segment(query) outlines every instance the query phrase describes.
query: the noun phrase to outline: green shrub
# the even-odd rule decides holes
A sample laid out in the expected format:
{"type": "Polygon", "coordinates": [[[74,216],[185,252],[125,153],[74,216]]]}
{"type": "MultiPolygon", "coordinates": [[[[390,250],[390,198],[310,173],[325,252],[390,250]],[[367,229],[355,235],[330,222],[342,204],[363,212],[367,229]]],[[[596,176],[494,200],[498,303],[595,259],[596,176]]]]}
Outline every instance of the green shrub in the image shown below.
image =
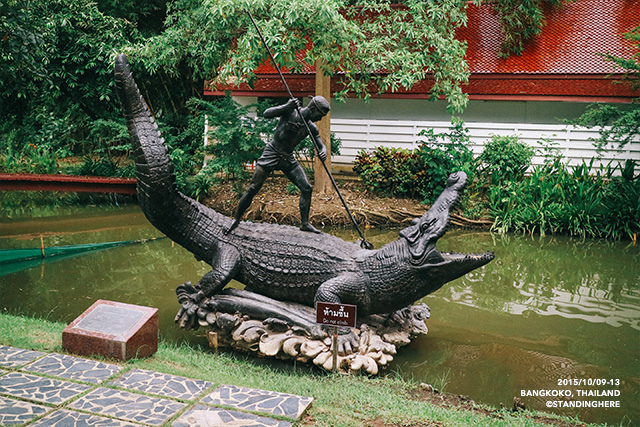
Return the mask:
{"type": "Polygon", "coordinates": [[[71,170],[71,173],[75,175],[97,176],[118,177],[135,177],[135,170],[133,162],[122,165],[120,165],[117,161],[107,156],[103,156],[96,158],[89,156],[85,156],[82,163],[71,170]]]}
{"type": "Polygon", "coordinates": [[[0,171],[11,173],[22,173],[51,174],[57,172],[57,156],[47,147],[39,147],[30,143],[23,146],[22,150],[18,150],[9,145],[4,146],[3,154],[0,154],[0,171]]]}
{"type": "Polygon", "coordinates": [[[129,132],[123,119],[115,120],[98,119],[91,122],[86,141],[92,147],[91,152],[102,157],[119,157],[129,155],[132,149],[129,137],[129,132]]]}
{"type": "Polygon", "coordinates": [[[535,150],[520,140],[518,136],[506,136],[492,135],[491,139],[485,144],[483,151],[479,157],[479,161],[483,164],[481,173],[484,178],[496,184],[504,180],[515,180],[520,179],[531,165],[532,158],[535,153],[535,150]]]}
{"type": "Polygon", "coordinates": [[[427,138],[414,151],[398,148],[378,147],[372,152],[361,151],[356,158],[354,170],[360,177],[365,185],[372,190],[387,196],[421,197],[426,203],[432,203],[445,187],[448,176],[454,171],[463,171],[468,174],[470,182],[473,178],[477,163],[472,152],[467,146],[469,142],[468,131],[461,120],[453,119],[449,133],[437,134],[431,129],[421,131],[419,135],[427,138]]]}
{"type": "Polygon", "coordinates": [[[621,171],[621,175],[612,178],[604,190],[603,205],[604,205],[602,226],[604,235],[617,239],[626,237],[633,238],[640,234],[640,175],[634,176],[635,169],[637,165],[635,161],[628,159],[621,171]]]}
{"type": "Polygon", "coordinates": [[[220,173],[234,177],[244,178],[248,174],[245,168],[245,164],[253,162],[259,158],[265,146],[264,136],[270,137],[277,122],[263,118],[262,113],[271,104],[263,103],[257,105],[241,106],[229,96],[211,102],[200,100],[193,100],[190,105],[201,118],[204,126],[204,113],[208,118],[209,130],[208,137],[211,142],[207,147],[206,152],[214,157],[207,162],[207,173],[220,173]],[[256,109],[255,118],[250,114],[252,108],[256,109]]]}
{"type": "Polygon", "coordinates": [[[421,171],[418,156],[409,150],[379,146],[371,153],[364,150],[359,152],[355,162],[353,170],[358,174],[365,185],[370,189],[384,196],[406,196],[410,197],[419,194],[416,181],[420,179],[418,175],[421,171]]]}
{"type": "Polygon", "coordinates": [[[205,173],[202,172],[195,175],[183,177],[179,185],[179,189],[185,194],[199,201],[202,197],[206,197],[214,181],[213,177],[205,173]]]}
{"type": "Polygon", "coordinates": [[[530,175],[520,180],[504,180],[499,184],[490,186],[488,191],[490,211],[494,221],[493,230],[501,232],[514,232],[548,234],[565,234],[582,237],[631,238],[640,231],[640,177],[634,177],[635,162],[628,160],[620,176],[614,176],[616,168],[609,166],[594,171],[593,165],[594,159],[572,168],[558,159],[535,168],[530,175]]]}
{"type": "Polygon", "coordinates": [[[461,119],[452,118],[451,126],[448,133],[436,133],[431,129],[422,130],[419,135],[427,138],[422,142],[416,151],[420,170],[417,174],[418,180],[417,184],[421,196],[425,202],[432,203],[444,189],[449,175],[457,171],[463,171],[467,174],[469,182],[473,182],[477,167],[477,163],[470,148],[469,132],[461,119]]]}
{"type": "MultiPolygon", "coordinates": [[[[310,138],[305,138],[296,149],[296,154],[302,155],[309,159],[314,159],[316,155],[316,151],[314,146],[312,143],[310,138]]],[[[342,145],[342,140],[333,133],[330,134],[331,151],[331,155],[340,155],[340,149],[342,145]]]]}

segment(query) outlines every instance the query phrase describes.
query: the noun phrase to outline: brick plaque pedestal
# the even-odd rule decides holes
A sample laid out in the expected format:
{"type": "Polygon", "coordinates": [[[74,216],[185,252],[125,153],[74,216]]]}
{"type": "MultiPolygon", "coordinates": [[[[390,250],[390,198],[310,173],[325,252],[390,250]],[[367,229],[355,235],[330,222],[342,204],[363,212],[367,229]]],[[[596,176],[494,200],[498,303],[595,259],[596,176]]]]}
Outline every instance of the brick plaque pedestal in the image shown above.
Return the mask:
{"type": "Polygon", "coordinates": [[[64,329],[62,336],[62,346],[68,352],[84,356],[97,355],[114,358],[125,361],[135,357],[139,358],[152,356],[157,350],[158,336],[158,310],[154,308],[103,300],[98,300],[82,314],[64,329]]]}

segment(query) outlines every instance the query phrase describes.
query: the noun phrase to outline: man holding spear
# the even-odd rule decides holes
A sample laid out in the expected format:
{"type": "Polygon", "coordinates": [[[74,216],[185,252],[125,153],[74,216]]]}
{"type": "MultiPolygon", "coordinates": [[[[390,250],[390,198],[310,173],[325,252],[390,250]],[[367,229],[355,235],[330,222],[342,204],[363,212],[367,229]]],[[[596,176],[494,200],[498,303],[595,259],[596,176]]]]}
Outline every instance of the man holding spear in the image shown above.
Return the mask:
{"type": "Polygon", "coordinates": [[[301,108],[300,103],[296,98],[292,98],[285,104],[267,109],[263,114],[265,118],[271,118],[280,117],[273,138],[264,149],[262,156],[258,159],[251,183],[241,198],[235,216],[235,221],[227,231],[229,233],[238,226],[242,217],[272,171],[280,170],[300,189],[301,193],[299,204],[301,219],[301,231],[320,232],[309,223],[309,217],[312,193],[312,187],[308,180],[304,171],[293,155],[294,150],[305,137],[311,136],[319,158],[324,162],[327,156],[327,152],[315,123],[324,117],[330,111],[330,106],[327,100],[321,96],[314,96],[306,107],[301,108]]]}
{"type": "Polygon", "coordinates": [[[318,128],[314,123],[326,115],[330,109],[328,101],[323,96],[314,96],[307,107],[301,108],[299,101],[295,99],[276,61],[252,15],[246,11],[260,38],[289,95],[290,99],[286,104],[268,109],[264,113],[265,117],[280,117],[280,121],[276,129],[273,141],[268,144],[259,160],[250,186],[240,200],[234,223],[228,229],[227,234],[237,227],[244,213],[272,170],[278,169],[283,170],[288,178],[301,189],[300,208],[302,224],[300,230],[320,233],[309,222],[309,215],[312,189],[300,165],[292,156],[293,150],[308,134],[311,138],[322,165],[356,230],[361,238],[360,246],[365,249],[373,249],[373,245],[367,241],[357,224],[338,188],[325,162],[327,155],[326,148],[319,135],[318,128]]]}

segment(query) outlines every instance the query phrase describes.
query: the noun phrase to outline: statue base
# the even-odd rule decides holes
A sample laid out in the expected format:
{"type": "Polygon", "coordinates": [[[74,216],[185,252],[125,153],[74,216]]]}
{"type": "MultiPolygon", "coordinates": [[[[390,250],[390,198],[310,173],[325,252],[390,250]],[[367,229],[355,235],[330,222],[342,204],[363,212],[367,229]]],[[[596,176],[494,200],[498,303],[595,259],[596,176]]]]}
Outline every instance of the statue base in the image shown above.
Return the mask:
{"type": "MultiPolygon", "coordinates": [[[[281,359],[291,359],[320,366],[327,370],[334,370],[334,359],[331,344],[332,340],[326,329],[315,323],[315,312],[312,308],[298,304],[278,301],[247,291],[227,288],[221,293],[203,301],[197,313],[198,326],[206,328],[210,346],[215,348],[226,347],[281,359]]],[[[399,347],[409,344],[416,337],[428,333],[425,321],[430,315],[429,309],[424,303],[402,309],[387,315],[374,315],[358,318],[357,327],[353,330],[359,341],[358,351],[348,355],[338,355],[336,365],[343,372],[376,375],[392,361],[399,347]]]]}

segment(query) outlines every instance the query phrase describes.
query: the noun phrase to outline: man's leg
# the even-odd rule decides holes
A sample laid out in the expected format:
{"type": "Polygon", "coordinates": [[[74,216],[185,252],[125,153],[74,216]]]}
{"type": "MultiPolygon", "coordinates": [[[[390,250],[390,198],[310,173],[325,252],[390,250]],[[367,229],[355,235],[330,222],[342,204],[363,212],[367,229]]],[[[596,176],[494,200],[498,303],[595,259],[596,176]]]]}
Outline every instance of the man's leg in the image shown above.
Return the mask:
{"type": "Polygon", "coordinates": [[[251,204],[254,197],[260,190],[270,173],[270,171],[257,164],[253,175],[252,180],[248,188],[240,199],[236,213],[234,222],[226,232],[227,234],[234,230],[239,224],[244,214],[251,204]]]}
{"type": "Polygon", "coordinates": [[[301,166],[298,164],[292,169],[284,173],[300,190],[301,194],[299,203],[299,207],[301,216],[301,225],[300,229],[303,231],[308,231],[317,233],[321,233],[309,223],[310,208],[313,189],[308,180],[301,166]]]}

